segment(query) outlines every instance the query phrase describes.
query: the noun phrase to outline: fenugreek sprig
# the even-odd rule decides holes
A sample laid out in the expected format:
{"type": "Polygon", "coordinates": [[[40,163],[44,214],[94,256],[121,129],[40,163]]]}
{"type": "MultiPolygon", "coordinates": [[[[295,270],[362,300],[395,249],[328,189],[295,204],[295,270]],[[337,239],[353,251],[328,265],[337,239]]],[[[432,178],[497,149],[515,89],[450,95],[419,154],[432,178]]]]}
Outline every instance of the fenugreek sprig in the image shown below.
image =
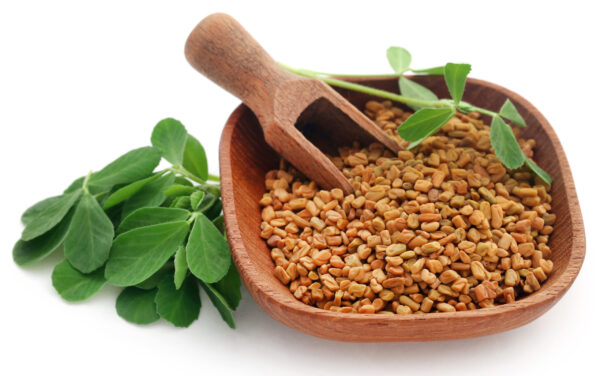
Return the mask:
{"type": "Polygon", "coordinates": [[[187,327],[198,318],[201,307],[199,291],[201,286],[228,326],[235,328],[233,313],[241,298],[241,282],[224,235],[221,197],[218,177],[209,174],[205,152],[200,142],[188,133],[179,121],[168,117],[154,127],[151,139],[152,145],[132,150],[101,169],[76,180],[60,195],[44,199],[26,210],[21,219],[25,227],[13,250],[14,261],[22,266],[34,263],[55,252],[64,251],[64,260],[57,264],[52,274],[52,284],[64,300],[75,302],[86,300],[107,284],[124,288],[116,300],[116,309],[119,316],[132,323],[147,324],[163,319],[179,327],[187,327]],[[171,163],[170,167],[155,172],[162,158],[171,163]]]}
{"type": "Polygon", "coordinates": [[[490,135],[491,143],[495,153],[504,166],[510,169],[516,169],[521,167],[525,164],[543,181],[550,185],[552,181],[551,176],[524,154],[519,145],[510,126],[505,120],[509,121],[515,125],[525,127],[526,123],[512,102],[507,98],[501,109],[497,112],[476,106],[462,100],[467,76],[471,70],[471,64],[462,64],[448,63],[444,66],[422,69],[411,68],[412,56],[405,48],[392,46],[387,51],[387,59],[398,78],[400,94],[378,89],[332,77],[374,77],[391,75],[352,75],[334,74],[294,68],[281,64],[289,71],[302,76],[321,79],[329,85],[360,92],[406,104],[416,111],[397,129],[399,135],[405,140],[411,142],[407,149],[413,148],[435,133],[458,112],[465,113],[478,112],[492,117],[490,135]],[[449,91],[452,99],[439,99],[436,94],[424,86],[404,76],[405,72],[411,72],[416,74],[443,75],[449,91]]]}

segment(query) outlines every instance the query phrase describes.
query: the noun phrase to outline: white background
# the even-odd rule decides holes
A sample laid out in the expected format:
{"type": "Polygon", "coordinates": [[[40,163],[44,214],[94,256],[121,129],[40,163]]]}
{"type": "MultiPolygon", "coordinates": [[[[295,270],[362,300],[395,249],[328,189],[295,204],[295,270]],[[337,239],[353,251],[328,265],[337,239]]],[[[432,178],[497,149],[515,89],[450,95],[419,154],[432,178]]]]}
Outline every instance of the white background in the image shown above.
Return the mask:
{"type": "Polygon", "coordinates": [[[0,248],[0,373],[4,375],[91,375],[240,374],[317,375],[390,374],[521,374],[594,373],[597,363],[598,313],[598,210],[598,93],[599,81],[598,40],[600,29],[593,2],[469,2],[281,1],[277,2],[243,1],[8,1],[0,1],[0,137],[2,206],[0,248]],[[103,165],[127,150],[148,144],[151,129],[158,120],[170,116],[180,119],[206,146],[212,173],[218,173],[218,145],[221,128],[239,101],[194,71],[183,57],[184,40],[198,21],[217,10],[233,14],[277,60],[294,66],[345,73],[388,73],[385,50],[389,45],[401,45],[411,50],[415,67],[437,66],[448,61],[472,63],[472,77],[482,78],[510,88],[529,99],[548,118],[562,141],[574,174],[587,231],[588,254],[579,277],[563,299],[545,315],[525,327],[489,337],[438,343],[354,344],[321,340],[294,331],[269,318],[246,293],[236,314],[237,330],[228,329],[204,295],[200,319],[187,329],[176,329],[164,321],[147,327],[132,326],[117,316],[113,305],[118,290],[107,287],[87,303],[71,304],[62,301],[50,284],[50,274],[57,257],[32,267],[20,268],[13,263],[10,250],[21,233],[20,214],[37,200],[60,193],[73,179],[103,165]]]}

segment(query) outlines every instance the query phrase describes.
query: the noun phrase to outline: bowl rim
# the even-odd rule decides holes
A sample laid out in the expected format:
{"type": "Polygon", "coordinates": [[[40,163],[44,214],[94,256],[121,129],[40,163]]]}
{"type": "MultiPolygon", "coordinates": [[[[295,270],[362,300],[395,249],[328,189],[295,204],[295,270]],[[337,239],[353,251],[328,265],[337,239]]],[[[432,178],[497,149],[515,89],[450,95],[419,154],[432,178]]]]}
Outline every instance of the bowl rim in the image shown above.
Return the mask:
{"type": "MultiPolygon", "coordinates": [[[[570,287],[579,273],[585,256],[585,234],[582,216],[572,176],[566,155],[554,130],[545,117],[528,101],[518,94],[499,85],[478,79],[468,78],[467,84],[481,85],[502,93],[513,101],[525,107],[539,122],[541,127],[547,134],[556,153],[558,165],[563,177],[566,193],[567,205],[571,219],[573,233],[571,251],[565,269],[555,279],[544,284],[541,290],[510,303],[500,305],[490,308],[465,311],[441,313],[429,313],[421,315],[389,315],[344,313],[328,311],[308,305],[294,298],[290,292],[286,295],[262,283],[256,276],[259,272],[246,251],[235,212],[234,193],[231,168],[228,164],[231,147],[231,140],[235,126],[246,112],[251,110],[243,104],[239,105],[228,118],[221,137],[219,154],[223,207],[227,237],[231,248],[233,258],[243,280],[254,299],[258,302],[257,294],[269,304],[274,304],[281,311],[323,316],[338,321],[352,320],[352,322],[389,323],[411,322],[417,320],[446,320],[471,318],[484,316],[488,317],[495,316],[499,317],[506,313],[526,310],[548,305],[541,313],[531,318],[528,322],[536,318],[552,306],[570,287]]],[[[354,77],[350,80],[354,82],[383,82],[396,77],[354,77]]],[[[513,327],[521,326],[526,323],[521,323],[513,327]]],[[[319,333],[307,333],[319,336],[319,333]]],[[[323,335],[326,339],[331,337],[323,335]]]]}

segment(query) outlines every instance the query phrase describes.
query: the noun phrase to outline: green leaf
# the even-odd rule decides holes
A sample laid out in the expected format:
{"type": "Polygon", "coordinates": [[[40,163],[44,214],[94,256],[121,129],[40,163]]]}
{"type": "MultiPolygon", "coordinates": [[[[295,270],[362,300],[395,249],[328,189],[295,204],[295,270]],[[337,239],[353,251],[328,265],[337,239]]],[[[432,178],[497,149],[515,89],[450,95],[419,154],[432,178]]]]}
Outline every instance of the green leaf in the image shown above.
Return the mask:
{"type": "Polygon", "coordinates": [[[233,262],[231,262],[228,273],[221,280],[216,283],[212,284],[212,285],[221,295],[227,302],[229,307],[231,307],[233,311],[237,308],[242,297],[241,292],[241,282],[239,274],[233,262]]]}
{"type": "Polygon", "coordinates": [[[443,66],[440,66],[436,67],[420,69],[412,69],[411,67],[410,71],[416,73],[431,75],[443,75],[444,73],[445,67],[443,66]]]}
{"type": "Polygon", "coordinates": [[[525,161],[525,157],[512,131],[511,127],[504,122],[500,116],[493,116],[490,134],[491,144],[497,157],[499,158],[503,165],[510,169],[514,169],[522,166],[525,161]]]}
{"type": "Polygon", "coordinates": [[[507,98],[505,102],[499,111],[499,115],[513,122],[513,123],[522,127],[527,126],[524,120],[512,102],[507,98]]]}
{"type": "Polygon", "coordinates": [[[224,217],[225,216],[221,215],[212,220],[212,221],[215,226],[221,233],[225,234],[225,228],[224,217]]]}
{"type": "Polygon", "coordinates": [[[177,289],[172,278],[166,278],[158,285],[158,292],[155,298],[156,305],[159,316],[177,327],[187,327],[198,318],[201,306],[199,291],[198,286],[193,278],[187,278],[183,283],[180,289],[177,289]]]}
{"type": "MultiPolygon", "coordinates": [[[[438,97],[430,90],[424,86],[414,81],[408,79],[404,77],[400,77],[399,81],[399,85],[400,91],[402,95],[407,97],[427,101],[437,101],[438,97]]],[[[418,110],[423,107],[419,106],[410,104],[408,106],[415,110],[418,110]]]]}
{"type": "Polygon", "coordinates": [[[525,158],[525,162],[530,169],[543,181],[547,184],[549,185],[552,183],[552,179],[550,175],[540,167],[532,160],[529,158],[525,158]]]}
{"type": "Polygon", "coordinates": [[[155,298],[157,294],[157,289],[145,290],[134,287],[127,287],[121,292],[116,301],[116,308],[118,315],[127,321],[136,324],[143,325],[153,323],[160,319],[160,317],[156,310],[155,298]]]}
{"type": "Polygon", "coordinates": [[[18,265],[22,266],[34,263],[43,259],[58,249],[63,242],[69,228],[74,211],[72,208],[66,216],[62,219],[60,223],[44,234],[29,241],[18,240],[13,249],[13,259],[18,265]]]}
{"type": "Polygon", "coordinates": [[[233,311],[232,307],[228,304],[226,299],[215,288],[209,284],[199,282],[207,294],[212,303],[218,310],[223,320],[227,323],[230,328],[235,329],[235,323],[232,312],[233,311]]]}
{"type": "Polygon", "coordinates": [[[223,278],[228,271],[231,259],[230,253],[228,245],[223,236],[208,218],[202,214],[199,214],[194,223],[186,248],[188,265],[191,272],[197,277],[203,281],[209,283],[216,282],[223,278]]]}
{"type": "Polygon", "coordinates": [[[183,160],[183,166],[186,170],[202,180],[207,180],[208,176],[208,165],[205,151],[201,143],[194,137],[188,134],[186,141],[183,160]]]}
{"type": "Polygon", "coordinates": [[[104,211],[128,199],[134,195],[138,192],[145,186],[150,183],[158,179],[162,175],[157,174],[141,180],[136,181],[119,189],[110,195],[106,200],[103,205],[104,211]]]}
{"type": "Polygon", "coordinates": [[[176,176],[175,180],[175,184],[183,185],[192,187],[193,185],[193,183],[189,181],[184,177],[180,176],[176,176]]]}
{"type": "Polygon", "coordinates": [[[173,174],[167,174],[154,181],[145,185],[135,194],[129,199],[125,201],[122,214],[123,218],[127,217],[131,213],[140,208],[147,207],[156,207],[161,205],[167,197],[163,193],[169,186],[173,184],[174,178],[173,174]]]}
{"type": "Polygon", "coordinates": [[[190,216],[190,212],[186,210],[171,208],[157,207],[155,208],[144,208],[138,209],[124,219],[119,226],[117,232],[122,233],[129,231],[136,228],[154,225],[162,223],[180,221],[186,220],[190,216]]]}
{"type": "Polygon", "coordinates": [[[71,183],[63,193],[70,193],[82,188],[83,187],[83,183],[85,180],[85,176],[82,176],[71,183]]]}
{"type": "Polygon", "coordinates": [[[180,288],[184,280],[187,275],[188,268],[187,261],[186,248],[183,246],[179,246],[174,258],[174,269],[175,267],[174,276],[174,280],[175,288],[178,289],[180,288]]]}
{"type": "Polygon", "coordinates": [[[128,183],[148,177],[160,162],[160,152],[156,149],[152,147],[142,147],[131,151],[123,155],[96,173],[93,174],[89,180],[90,186],[103,187],[109,188],[115,185],[128,183]]]}
{"type": "Polygon", "coordinates": [[[401,47],[392,46],[388,48],[386,53],[388,61],[395,73],[401,74],[408,70],[410,66],[412,57],[410,53],[405,49],[401,47]]]}
{"type": "Polygon", "coordinates": [[[409,117],[398,129],[398,133],[403,139],[414,142],[409,148],[414,146],[433,134],[445,124],[455,115],[455,111],[450,108],[424,108],[419,110],[409,117]]]}
{"type": "Polygon", "coordinates": [[[27,225],[49,207],[56,204],[58,202],[64,197],[62,196],[55,196],[43,200],[38,202],[32,206],[27,209],[21,216],[21,220],[24,225],[27,225]]]}
{"type": "Polygon", "coordinates": [[[108,258],[114,234],[113,224],[93,196],[86,192],[81,199],[76,209],[68,232],[64,242],[64,248],[65,256],[75,268],[84,273],[88,273],[97,269],[105,263],[108,258]]]}
{"type": "Polygon", "coordinates": [[[214,205],[211,206],[210,209],[206,210],[204,213],[211,221],[218,217],[222,212],[222,202],[221,200],[217,200],[214,205]]]}
{"type": "Polygon", "coordinates": [[[174,208],[184,209],[188,210],[191,209],[191,201],[189,196],[182,196],[178,197],[171,203],[169,207],[174,208]]]}
{"type": "Polygon", "coordinates": [[[53,200],[47,199],[44,205],[40,203],[36,204],[37,208],[34,212],[30,211],[26,216],[27,225],[22,233],[21,240],[26,241],[33,239],[47,232],[59,223],[65,216],[81,195],[81,191],[74,191],[76,192],[69,193],[53,198],[53,200]]]}
{"type": "Polygon", "coordinates": [[[173,275],[174,269],[174,263],[172,260],[168,260],[158,271],[145,280],[135,285],[136,287],[147,290],[153,289],[158,287],[159,283],[163,280],[168,276],[173,275]]]}
{"type": "Polygon", "coordinates": [[[447,86],[452,97],[457,106],[460,102],[464,92],[466,81],[467,76],[471,69],[471,64],[461,64],[447,63],[444,70],[444,75],[447,86]]]}
{"type": "Polygon", "coordinates": [[[197,191],[196,190],[193,186],[182,185],[178,184],[175,184],[171,186],[164,192],[165,196],[176,196],[189,195],[197,191]]]}
{"type": "Polygon", "coordinates": [[[167,118],[162,120],[154,127],[151,138],[151,142],[153,146],[159,149],[163,157],[168,161],[177,166],[182,164],[184,150],[186,143],[187,132],[184,126],[179,121],[172,118],[167,118]]]}
{"type": "Polygon", "coordinates": [[[105,269],[105,276],[109,283],[118,286],[128,286],[135,285],[145,280],[161,268],[183,242],[189,230],[189,224],[184,221],[178,221],[137,228],[120,235],[114,240],[111,250],[110,256],[105,269]]]}
{"type": "Polygon", "coordinates": [[[52,274],[52,283],[54,287],[63,299],[72,302],[82,301],[92,296],[102,288],[106,282],[103,275],[103,270],[98,270],[89,274],[84,274],[74,268],[67,260],[64,260],[56,265],[52,274]]]}
{"type": "Polygon", "coordinates": [[[190,196],[190,200],[191,206],[194,211],[198,210],[199,207],[203,200],[205,196],[205,192],[201,191],[195,191],[197,192],[193,192],[190,196]]]}

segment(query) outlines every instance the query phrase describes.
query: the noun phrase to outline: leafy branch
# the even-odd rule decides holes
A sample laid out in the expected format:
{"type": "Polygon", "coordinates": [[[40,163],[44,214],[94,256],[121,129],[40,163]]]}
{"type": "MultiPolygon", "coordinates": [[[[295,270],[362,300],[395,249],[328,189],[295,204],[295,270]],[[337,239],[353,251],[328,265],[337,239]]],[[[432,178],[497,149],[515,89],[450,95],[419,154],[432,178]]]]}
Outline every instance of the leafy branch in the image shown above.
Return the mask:
{"type": "Polygon", "coordinates": [[[65,259],[54,268],[51,281],[58,293],[67,301],[81,301],[89,298],[107,283],[124,288],[116,302],[117,313],[126,320],[138,324],[147,324],[162,318],[177,326],[187,327],[198,317],[201,306],[199,288],[203,288],[228,325],[235,328],[233,313],[241,298],[241,281],[233,263],[225,236],[219,185],[210,183],[219,178],[209,174],[205,152],[199,141],[189,134],[179,121],[169,118],[158,123],[153,130],[150,146],[133,150],[123,155],[102,169],[74,181],[63,194],[40,201],[23,214],[22,221],[25,225],[21,238],[13,248],[13,258],[18,265],[32,264],[63,248],[65,259]],[[154,171],[163,157],[173,165],[165,169],[154,171]]]}
{"type": "Polygon", "coordinates": [[[552,180],[550,176],[523,153],[510,126],[504,121],[507,120],[518,126],[525,127],[526,123],[514,105],[508,98],[498,112],[475,106],[462,100],[465,88],[467,77],[471,70],[471,65],[465,64],[448,63],[444,66],[422,69],[411,68],[412,56],[407,50],[401,47],[390,47],[387,51],[387,59],[395,74],[399,77],[398,82],[400,94],[390,92],[339,79],[332,77],[382,77],[391,75],[343,75],[293,68],[282,64],[282,66],[291,72],[302,76],[321,79],[329,85],[360,92],[406,104],[415,111],[397,130],[399,135],[405,140],[410,142],[408,149],[414,148],[428,137],[434,134],[458,112],[465,113],[477,112],[490,116],[492,120],[490,134],[491,143],[496,155],[503,165],[510,169],[521,168],[525,163],[544,183],[551,184],[552,180]],[[404,76],[407,71],[419,74],[443,75],[452,99],[439,99],[436,94],[424,86],[404,76]]]}

